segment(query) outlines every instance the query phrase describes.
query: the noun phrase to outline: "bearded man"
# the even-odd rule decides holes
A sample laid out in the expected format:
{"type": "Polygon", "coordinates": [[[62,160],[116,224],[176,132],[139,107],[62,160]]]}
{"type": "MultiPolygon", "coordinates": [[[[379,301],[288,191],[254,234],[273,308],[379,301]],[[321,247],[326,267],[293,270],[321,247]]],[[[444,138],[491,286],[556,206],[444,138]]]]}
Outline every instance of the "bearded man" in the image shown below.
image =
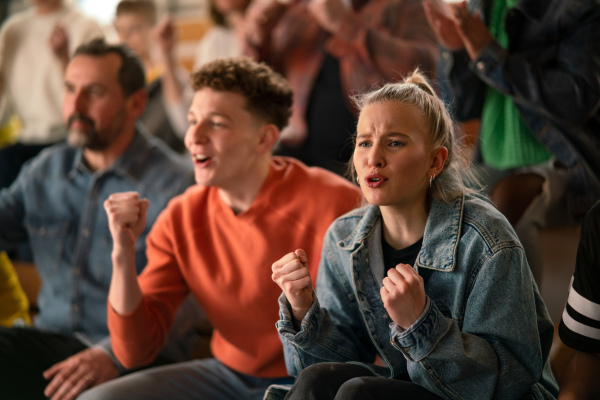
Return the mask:
{"type": "MultiPolygon", "coordinates": [[[[138,274],[145,265],[145,237],[157,216],[171,198],[185,190],[193,181],[193,167],[156,139],[149,139],[135,123],[144,110],[147,98],[143,68],[137,58],[124,46],[107,45],[101,38],[79,46],[66,69],[63,120],[68,129],[68,142],[49,147],[25,165],[15,182],[8,188],[0,190],[0,252],[28,239],[42,284],[38,298],[39,314],[34,318],[34,328],[1,328],[0,333],[0,389],[3,399],[67,399],[74,398],[85,389],[116,377],[125,371],[112,353],[107,326],[107,296],[112,273],[111,253],[112,242],[103,202],[114,192],[135,191],[152,200],[144,232],[136,242],[136,266],[138,274]]],[[[170,361],[182,361],[174,356],[170,361]]]]}

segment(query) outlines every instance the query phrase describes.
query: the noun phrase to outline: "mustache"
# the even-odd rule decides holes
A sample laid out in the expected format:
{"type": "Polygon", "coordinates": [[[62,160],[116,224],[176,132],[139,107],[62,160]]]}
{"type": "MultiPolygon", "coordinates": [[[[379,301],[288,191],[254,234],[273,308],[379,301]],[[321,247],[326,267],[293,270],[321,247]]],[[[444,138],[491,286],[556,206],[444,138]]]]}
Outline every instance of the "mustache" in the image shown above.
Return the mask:
{"type": "Polygon", "coordinates": [[[68,119],[67,122],[67,126],[70,128],[73,122],[77,120],[84,122],[88,124],[93,127],[94,127],[94,121],[90,118],[89,117],[78,112],[74,112],[76,113],[71,114],[68,119]]]}

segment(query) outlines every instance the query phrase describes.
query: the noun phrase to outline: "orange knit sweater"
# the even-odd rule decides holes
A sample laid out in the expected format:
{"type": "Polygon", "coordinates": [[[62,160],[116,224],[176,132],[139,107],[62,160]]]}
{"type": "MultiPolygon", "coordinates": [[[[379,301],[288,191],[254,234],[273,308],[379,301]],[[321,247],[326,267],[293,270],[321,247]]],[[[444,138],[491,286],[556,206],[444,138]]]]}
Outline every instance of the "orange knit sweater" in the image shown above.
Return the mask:
{"type": "Polygon", "coordinates": [[[300,247],[306,250],[314,283],[321,254],[322,240],[327,229],[334,219],[360,205],[362,197],[360,190],[345,180],[325,170],[307,167],[293,159],[274,157],[268,177],[251,207],[237,216],[221,200],[216,188],[195,186],[173,200],[158,218],[148,238],[147,249],[148,264],[139,279],[144,296],[142,304],[130,315],[117,315],[109,305],[108,321],[114,352],[125,367],[134,367],[151,361],[163,344],[177,308],[191,290],[212,322],[214,329],[211,345],[213,355],[228,367],[245,374],[268,378],[287,376],[281,344],[275,326],[278,316],[278,298],[282,291],[271,279],[271,264],[286,254],[300,247]]]}

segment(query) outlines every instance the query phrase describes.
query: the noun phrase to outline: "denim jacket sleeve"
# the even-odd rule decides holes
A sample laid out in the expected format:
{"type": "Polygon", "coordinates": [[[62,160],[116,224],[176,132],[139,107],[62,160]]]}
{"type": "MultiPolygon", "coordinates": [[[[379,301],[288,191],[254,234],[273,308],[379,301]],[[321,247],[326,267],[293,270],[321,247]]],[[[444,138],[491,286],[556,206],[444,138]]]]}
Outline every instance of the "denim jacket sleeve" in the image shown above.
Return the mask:
{"type": "MultiPolygon", "coordinates": [[[[597,4],[553,1],[550,9],[537,21],[533,21],[518,7],[507,10],[505,27],[509,35],[511,49],[507,50],[494,41],[484,48],[477,58],[469,64],[470,70],[488,85],[513,99],[515,103],[528,109],[543,117],[556,122],[581,124],[596,113],[600,102],[600,81],[597,74],[600,69],[600,32],[597,28],[600,24],[600,8],[597,4]],[[519,32],[533,32],[527,28],[536,23],[540,30],[524,35],[519,32]]],[[[465,52],[454,53],[457,69],[466,66],[461,60],[465,52]]],[[[455,70],[450,76],[451,80],[458,79],[468,79],[468,73],[462,74],[455,70]]],[[[462,83],[454,81],[452,87],[463,87],[462,83]]]]}
{"type": "Polygon", "coordinates": [[[325,239],[321,261],[318,273],[316,295],[313,290],[313,303],[301,324],[300,332],[294,329],[289,303],[283,293],[279,299],[280,317],[277,326],[283,345],[287,368],[290,375],[295,376],[304,368],[316,363],[328,361],[343,362],[357,362],[372,363],[375,356],[375,350],[367,347],[371,342],[362,324],[362,318],[352,291],[348,290],[351,284],[342,270],[342,264],[336,254],[335,243],[329,233],[325,239]]]}
{"type": "Polygon", "coordinates": [[[522,247],[513,246],[499,250],[486,259],[474,276],[475,282],[469,294],[462,324],[443,315],[434,302],[429,301],[425,311],[419,320],[405,331],[392,324],[390,334],[393,345],[405,355],[411,380],[447,399],[494,399],[519,398],[530,390],[533,385],[540,380],[546,359],[540,344],[537,322],[535,296],[522,247]]]}

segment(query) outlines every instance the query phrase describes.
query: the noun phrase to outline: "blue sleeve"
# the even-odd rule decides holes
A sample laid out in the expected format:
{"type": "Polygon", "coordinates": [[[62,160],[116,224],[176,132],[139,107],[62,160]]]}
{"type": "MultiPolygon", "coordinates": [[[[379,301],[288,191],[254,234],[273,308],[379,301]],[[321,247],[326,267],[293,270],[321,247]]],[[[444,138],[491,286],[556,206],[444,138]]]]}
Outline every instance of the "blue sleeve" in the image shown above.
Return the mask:
{"type": "Polygon", "coordinates": [[[313,291],[313,303],[302,322],[299,332],[294,327],[288,301],[283,293],[279,299],[280,311],[280,319],[276,324],[283,344],[287,367],[289,375],[296,376],[304,368],[316,363],[328,361],[335,362],[345,362],[354,361],[372,363],[375,357],[375,351],[372,347],[368,347],[371,342],[366,329],[362,323],[363,319],[349,281],[341,270],[344,266],[340,255],[335,248],[335,242],[329,233],[324,242],[321,261],[318,273],[316,295],[313,291]]]}
{"type": "Polygon", "coordinates": [[[421,318],[405,331],[393,325],[391,331],[391,340],[395,347],[403,353],[408,361],[408,371],[412,381],[445,398],[468,399],[496,399],[513,398],[518,393],[524,395],[539,381],[547,360],[547,354],[552,336],[545,335],[550,341],[545,343],[539,343],[542,332],[538,332],[539,307],[544,305],[536,301],[536,294],[523,249],[517,246],[500,250],[484,261],[477,275],[477,279],[469,295],[461,327],[457,320],[446,318],[431,300],[421,318]]]}
{"type": "MultiPolygon", "coordinates": [[[[496,41],[492,41],[470,65],[470,69],[485,83],[511,98],[517,103],[549,119],[557,122],[581,124],[596,113],[600,104],[600,80],[597,75],[600,67],[600,7],[593,4],[589,10],[582,7],[569,11],[574,14],[568,26],[551,27],[554,31],[548,30],[548,36],[555,36],[534,50],[530,44],[525,51],[503,49],[496,41]]],[[[517,20],[519,10],[509,9],[507,15],[507,30],[511,20],[517,20]]],[[[556,25],[563,21],[556,17],[556,25]]],[[[563,6],[559,10],[566,10],[563,6]]]]}

